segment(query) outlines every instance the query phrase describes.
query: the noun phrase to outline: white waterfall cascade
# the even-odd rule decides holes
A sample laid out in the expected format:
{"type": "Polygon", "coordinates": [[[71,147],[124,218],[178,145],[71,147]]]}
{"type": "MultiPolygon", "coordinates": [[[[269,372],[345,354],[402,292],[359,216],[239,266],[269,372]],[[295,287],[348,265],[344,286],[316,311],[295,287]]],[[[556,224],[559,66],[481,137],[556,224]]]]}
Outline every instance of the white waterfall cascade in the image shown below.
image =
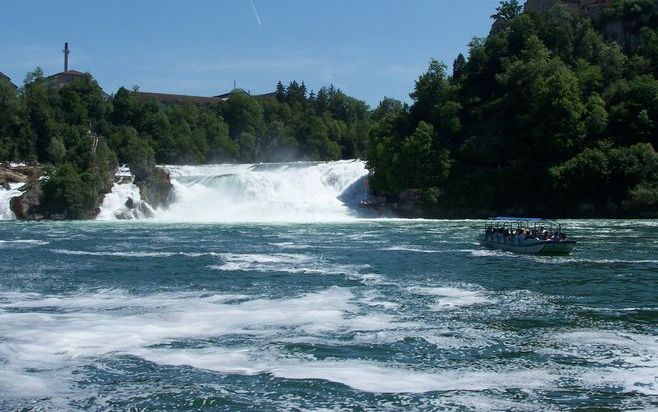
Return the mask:
{"type": "Polygon", "coordinates": [[[156,220],[194,222],[322,222],[354,219],[359,213],[359,202],[364,199],[364,182],[368,173],[362,160],[327,162],[301,162],[270,164],[250,164],[190,166],[164,166],[170,174],[174,190],[174,198],[168,209],[155,211],[156,220]]]}
{"type": "Polygon", "coordinates": [[[117,169],[115,176],[115,182],[111,192],[106,194],[100,207],[100,211],[97,216],[97,220],[127,220],[147,218],[153,216],[154,212],[153,208],[146,202],[142,201],[139,187],[133,183],[134,179],[127,166],[123,165],[117,169]]]}
{"type": "Polygon", "coordinates": [[[12,198],[19,196],[24,192],[20,189],[26,184],[22,183],[9,183],[9,188],[8,190],[4,188],[0,187],[0,220],[14,220],[15,216],[10,207],[10,202],[12,198]]]}

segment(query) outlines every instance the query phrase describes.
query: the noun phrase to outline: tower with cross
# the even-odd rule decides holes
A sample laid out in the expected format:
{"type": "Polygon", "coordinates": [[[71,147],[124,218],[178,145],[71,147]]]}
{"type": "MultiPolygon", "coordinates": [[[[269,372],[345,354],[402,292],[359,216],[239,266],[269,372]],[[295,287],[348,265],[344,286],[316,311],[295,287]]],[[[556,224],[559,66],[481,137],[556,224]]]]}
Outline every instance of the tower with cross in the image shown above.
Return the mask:
{"type": "Polygon", "coordinates": [[[64,72],[68,72],[68,60],[70,52],[68,44],[68,42],[65,42],[65,47],[63,51],[64,55],[64,72]]]}

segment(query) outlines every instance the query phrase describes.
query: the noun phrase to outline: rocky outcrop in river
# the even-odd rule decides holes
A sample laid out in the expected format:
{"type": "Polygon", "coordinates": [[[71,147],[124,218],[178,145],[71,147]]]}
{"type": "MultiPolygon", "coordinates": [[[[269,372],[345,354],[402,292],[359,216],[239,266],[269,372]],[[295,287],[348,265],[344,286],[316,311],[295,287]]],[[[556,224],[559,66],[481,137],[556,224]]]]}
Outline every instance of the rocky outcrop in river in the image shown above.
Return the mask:
{"type": "Polygon", "coordinates": [[[42,194],[42,181],[38,180],[30,181],[24,187],[24,191],[22,195],[13,198],[10,202],[10,207],[16,218],[20,220],[41,220],[46,217],[40,210],[40,201],[42,194]]]}
{"type": "Polygon", "coordinates": [[[155,168],[153,172],[146,178],[135,182],[140,189],[141,199],[151,205],[155,209],[167,207],[169,203],[173,189],[169,173],[165,170],[160,168],[155,168]]]}
{"type": "Polygon", "coordinates": [[[0,165],[0,187],[6,190],[10,190],[10,185],[17,184],[25,184],[19,188],[23,193],[16,197],[11,198],[9,202],[9,207],[17,219],[24,220],[39,220],[45,217],[39,212],[40,198],[42,193],[41,188],[43,169],[40,164],[24,164],[4,163],[0,165]]]}

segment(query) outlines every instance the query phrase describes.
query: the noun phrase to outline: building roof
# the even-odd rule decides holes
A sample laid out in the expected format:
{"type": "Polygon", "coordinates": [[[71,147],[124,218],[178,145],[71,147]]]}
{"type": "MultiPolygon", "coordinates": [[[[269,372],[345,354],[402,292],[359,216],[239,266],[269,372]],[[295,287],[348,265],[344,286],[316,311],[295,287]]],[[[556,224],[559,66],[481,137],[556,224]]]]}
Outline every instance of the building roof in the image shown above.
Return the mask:
{"type": "Polygon", "coordinates": [[[72,78],[85,76],[85,73],[80,72],[75,70],[67,70],[69,71],[65,71],[58,73],[54,74],[45,78],[46,79],[55,79],[65,77],[72,78]]]}
{"type": "MultiPolygon", "coordinates": [[[[257,95],[251,95],[250,93],[246,93],[254,97],[260,98],[264,98],[273,97],[276,95],[276,92],[268,92],[270,93],[266,93],[257,95]]],[[[234,92],[232,91],[227,93],[226,93],[215,96],[213,96],[223,100],[227,100],[234,92]]]]}
{"type": "Polygon", "coordinates": [[[137,97],[143,100],[147,100],[153,98],[161,103],[174,103],[189,102],[197,104],[206,105],[217,103],[221,101],[226,100],[219,97],[212,97],[196,96],[172,94],[161,93],[145,92],[137,91],[137,97]]]}
{"type": "Polygon", "coordinates": [[[11,80],[8,76],[1,72],[0,73],[0,78],[4,79],[8,82],[15,88],[17,87],[11,80]]]}
{"type": "Polygon", "coordinates": [[[226,93],[215,96],[213,97],[219,98],[223,100],[227,100],[231,95],[234,92],[229,92],[227,93],[226,93]]]}
{"type": "Polygon", "coordinates": [[[88,74],[73,70],[68,71],[60,72],[47,77],[44,79],[47,84],[56,86],[60,88],[69,83],[75,80],[82,78],[88,74]]]}
{"type": "Polygon", "coordinates": [[[85,73],[75,70],[69,70],[67,71],[61,72],[52,76],[51,77],[64,74],[69,75],[77,76],[81,76],[85,75],[85,73]]]}
{"type": "MultiPolygon", "coordinates": [[[[143,100],[147,100],[153,98],[160,103],[167,104],[189,102],[201,105],[209,105],[228,100],[233,92],[226,93],[210,97],[160,93],[137,91],[137,97],[143,100]]],[[[268,93],[254,96],[254,97],[261,98],[273,97],[276,94],[274,92],[268,93]]]]}

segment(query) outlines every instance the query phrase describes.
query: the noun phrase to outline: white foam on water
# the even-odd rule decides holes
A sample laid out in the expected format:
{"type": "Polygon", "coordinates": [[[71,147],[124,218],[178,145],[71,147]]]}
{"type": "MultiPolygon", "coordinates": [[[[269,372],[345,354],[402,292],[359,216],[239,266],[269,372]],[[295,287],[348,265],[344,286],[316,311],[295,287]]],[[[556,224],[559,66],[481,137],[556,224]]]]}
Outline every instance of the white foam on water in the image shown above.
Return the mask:
{"type": "Polygon", "coordinates": [[[55,308],[64,311],[75,309],[82,309],[92,312],[96,309],[113,310],[124,308],[134,310],[138,309],[143,311],[155,309],[190,305],[199,300],[209,305],[216,304],[225,304],[238,301],[253,300],[255,296],[235,294],[208,294],[201,296],[197,293],[178,293],[158,294],[158,300],[155,296],[147,298],[140,296],[126,294],[123,290],[111,289],[106,289],[84,294],[66,296],[58,295],[44,295],[36,293],[4,292],[1,296],[3,300],[7,299],[8,303],[0,303],[0,309],[26,308],[39,309],[51,309],[55,308]]]}
{"type": "Polygon", "coordinates": [[[489,304],[495,302],[487,297],[480,291],[454,287],[412,287],[408,289],[411,293],[428,296],[437,296],[436,303],[432,309],[438,311],[483,304],[489,304]]]}
{"type": "Polygon", "coordinates": [[[380,250],[391,251],[403,251],[407,252],[428,253],[439,253],[442,251],[435,250],[421,249],[409,246],[391,246],[393,247],[389,247],[380,249],[380,250]]]}
{"type": "Polygon", "coordinates": [[[275,243],[270,243],[271,246],[274,246],[279,247],[283,249],[307,249],[311,247],[310,245],[302,244],[291,242],[277,242],[275,243]]]}
{"type": "Polygon", "coordinates": [[[163,166],[170,173],[174,190],[174,201],[167,210],[156,211],[156,219],[165,221],[224,222],[320,222],[354,220],[358,203],[364,196],[362,187],[357,188],[357,182],[368,174],[363,161],[338,161],[322,163],[305,162],[274,164],[253,164],[189,166],[163,166]]]}
{"type": "Polygon", "coordinates": [[[168,257],[176,256],[189,257],[214,256],[219,256],[219,253],[211,252],[204,253],[190,252],[159,252],[137,251],[115,252],[108,252],[88,251],[64,249],[50,249],[51,252],[58,254],[70,255],[91,256],[125,257],[134,258],[168,257]]]}
{"type": "Polygon", "coordinates": [[[39,245],[46,245],[50,243],[51,242],[41,240],[33,239],[17,239],[15,240],[0,240],[0,244],[4,245],[17,244],[39,245]]]}
{"type": "Polygon", "coordinates": [[[535,257],[527,256],[530,258],[538,262],[548,264],[562,264],[583,263],[600,264],[604,265],[609,264],[658,264],[658,259],[589,259],[579,258],[557,257],[535,257]]]}
{"type": "Polygon", "coordinates": [[[367,361],[343,361],[276,358],[271,355],[263,357],[256,348],[236,351],[214,350],[152,350],[139,352],[139,356],[156,363],[177,366],[186,366],[225,373],[238,373],[249,374],[268,373],[279,378],[302,380],[314,379],[328,381],[345,385],[357,390],[374,393],[422,393],[440,391],[470,391],[499,390],[515,388],[534,389],[549,389],[553,387],[554,377],[550,371],[536,370],[493,372],[486,372],[474,370],[440,370],[429,372],[417,371],[401,365],[389,365],[367,361]]]}
{"type": "Polygon", "coordinates": [[[589,362],[594,362],[600,366],[596,368],[579,368],[574,371],[574,378],[582,382],[583,386],[591,388],[615,387],[627,392],[654,396],[658,395],[658,337],[634,333],[598,330],[578,330],[556,334],[552,339],[553,343],[550,347],[544,349],[544,353],[566,355],[584,359],[589,362]]]}
{"type": "MultiPolygon", "coordinates": [[[[10,374],[15,388],[27,385],[37,391],[41,388],[48,394],[50,373],[63,377],[75,367],[97,357],[109,354],[138,354],[153,345],[186,339],[219,337],[227,335],[243,335],[274,339],[278,336],[288,337],[292,334],[305,336],[391,329],[405,326],[394,317],[376,312],[360,314],[353,293],[347,289],[334,287],[327,290],[288,299],[269,299],[236,295],[185,293],[134,296],[119,290],[112,290],[67,296],[63,295],[54,296],[13,292],[0,292],[0,358],[4,360],[3,369],[14,371],[10,374]],[[29,368],[37,370],[27,374],[29,368]]],[[[11,396],[22,397],[20,392],[11,396]]]]}
{"type": "Polygon", "coordinates": [[[0,400],[11,398],[36,398],[54,396],[62,390],[62,382],[58,380],[59,376],[53,372],[35,374],[25,371],[24,368],[4,365],[0,374],[0,400]]]}
{"type": "Polygon", "coordinates": [[[360,301],[360,302],[365,304],[369,306],[380,307],[387,309],[395,309],[399,308],[400,304],[398,303],[392,302],[385,300],[381,293],[375,290],[366,291],[360,301]]]}
{"type": "Polygon", "coordinates": [[[15,216],[13,212],[10,207],[10,201],[15,197],[19,196],[24,192],[20,189],[26,184],[22,183],[9,183],[10,190],[0,187],[0,220],[14,220],[15,216]]]}
{"type": "Polygon", "coordinates": [[[225,253],[219,255],[223,263],[219,265],[210,266],[211,269],[225,271],[279,272],[295,274],[345,275],[358,279],[376,282],[382,280],[381,276],[374,274],[362,274],[357,271],[361,269],[366,266],[359,266],[328,263],[309,255],[301,254],[278,253],[272,254],[245,254],[225,253]]]}
{"type": "Polygon", "coordinates": [[[225,253],[220,255],[222,259],[228,262],[240,263],[257,264],[284,263],[306,263],[310,262],[314,259],[310,256],[302,254],[287,254],[283,253],[271,254],[245,254],[225,253]]]}
{"type": "Polygon", "coordinates": [[[275,368],[270,371],[274,376],[290,379],[320,379],[340,383],[362,391],[377,393],[421,393],[439,391],[481,391],[485,390],[518,388],[533,389],[548,389],[552,387],[553,378],[550,372],[544,370],[509,372],[482,372],[471,370],[444,370],[431,373],[411,370],[401,367],[379,365],[372,362],[340,362],[322,361],[275,368]]]}
{"type": "MultiPolygon", "coordinates": [[[[349,279],[356,280],[368,285],[379,285],[392,284],[385,276],[375,273],[368,273],[350,272],[346,272],[354,267],[352,266],[342,265],[343,270],[334,269],[336,273],[329,273],[332,274],[345,274],[349,279]]],[[[357,268],[353,269],[357,271],[357,268]]]]}
{"type": "Polygon", "coordinates": [[[517,257],[520,255],[516,255],[510,252],[499,251],[486,249],[463,249],[458,252],[469,253],[471,256],[478,257],[505,256],[508,257],[517,257]]]}
{"type": "Polygon", "coordinates": [[[142,201],[139,187],[133,183],[115,183],[112,188],[111,192],[106,194],[100,207],[100,211],[96,219],[99,220],[113,220],[122,219],[126,220],[139,219],[152,216],[154,212],[151,206],[146,202],[142,201]],[[133,207],[128,207],[126,204],[132,200],[133,207]]]}

